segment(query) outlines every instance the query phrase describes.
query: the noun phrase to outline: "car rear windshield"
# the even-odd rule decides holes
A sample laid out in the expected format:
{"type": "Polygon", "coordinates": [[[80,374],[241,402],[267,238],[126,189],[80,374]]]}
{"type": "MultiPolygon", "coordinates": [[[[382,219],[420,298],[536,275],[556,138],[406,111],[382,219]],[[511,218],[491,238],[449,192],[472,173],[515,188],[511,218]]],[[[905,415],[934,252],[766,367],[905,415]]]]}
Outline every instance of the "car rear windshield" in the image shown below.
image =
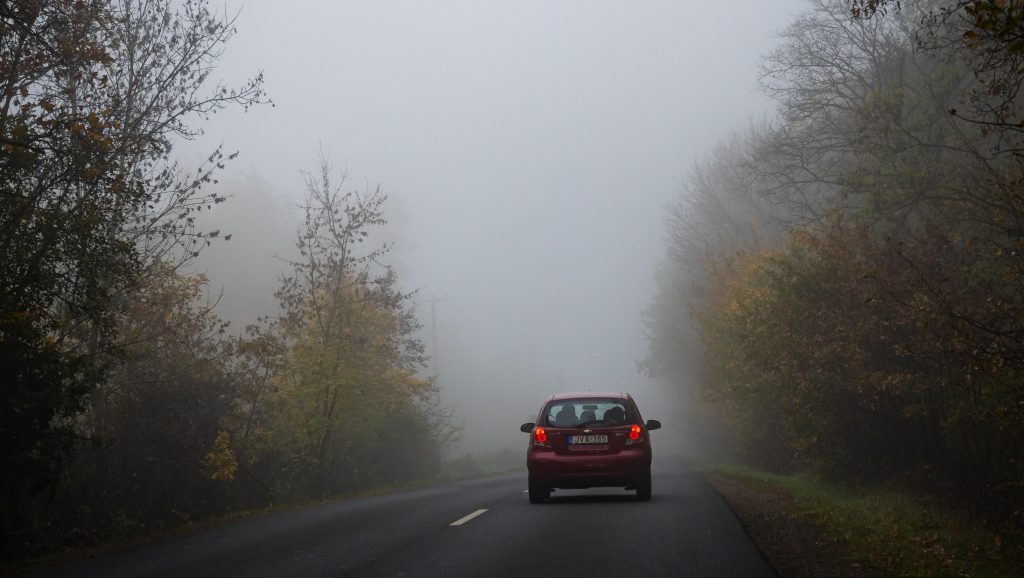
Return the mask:
{"type": "Polygon", "coordinates": [[[569,428],[585,426],[609,427],[628,424],[635,421],[628,403],[622,399],[598,398],[559,400],[549,402],[542,415],[541,425],[549,427],[565,427],[569,428]]]}

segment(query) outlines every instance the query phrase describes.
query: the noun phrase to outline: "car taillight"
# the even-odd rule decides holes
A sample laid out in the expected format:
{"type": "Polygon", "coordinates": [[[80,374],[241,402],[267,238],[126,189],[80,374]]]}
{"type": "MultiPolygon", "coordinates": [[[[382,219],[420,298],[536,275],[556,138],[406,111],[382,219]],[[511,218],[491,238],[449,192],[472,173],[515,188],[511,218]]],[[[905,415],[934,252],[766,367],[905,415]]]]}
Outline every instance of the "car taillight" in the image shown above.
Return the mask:
{"type": "Polygon", "coordinates": [[[641,427],[637,425],[630,426],[630,431],[628,437],[625,442],[626,447],[631,445],[640,444],[644,442],[643,438],[641,436],[641,427]]]}
{"type": "Polygon", "coordinates": [[[533,432],[533,448],[547,450],[553,449],[546,432],[543,427],[536,427],[533,432]]]}
{"type": "Polygon", "coordinates": [[[536,427],[534,431],[534,437],[537,442],[543,443],[547,441],[547,435],[543,427],[536,427]]]}

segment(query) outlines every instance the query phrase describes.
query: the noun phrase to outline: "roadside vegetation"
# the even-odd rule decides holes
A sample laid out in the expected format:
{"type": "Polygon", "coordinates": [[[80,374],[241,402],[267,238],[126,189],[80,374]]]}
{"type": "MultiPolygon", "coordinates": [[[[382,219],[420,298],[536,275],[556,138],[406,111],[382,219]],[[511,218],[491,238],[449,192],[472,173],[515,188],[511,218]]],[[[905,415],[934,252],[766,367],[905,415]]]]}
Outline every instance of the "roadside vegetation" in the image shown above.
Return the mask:
{"type": "Polygon", "coordinates": [[[969,576],[981,578],[996,578],[1014,575],[1019,571],[1013,560],[1007,558],[1001,546],[1010,537],[994,532],[971,513],[932,496],[926,497],[896,488],[873,486],[855,486],[818,481],[802,475],[779,475],[734,465],[718,465],[711,468],[712,472],[729,477],[757,490],[784,494],[792,499],[790,514],[806,518],[842,547],[849,560],[859,563],[884,576],[969,576]]]}
{"type": "Polygon", "coordinates": [[[479,453],[466,453],[446,461],[443,471],[446,479],[461,479],[478,477],[518,471],[523,471],[525,467],[524,452],[504,448],[502,449],[479,453]]]}
{"type": "Polygon", "coordinates": [[[760,84],[778,103],[778,113],[719,145],[693,172],[668,217],[669,245],[656,296],[646,315],[650,346],[646,369],[672,384],[704,409],[698,439],[720,441],[753,466],[779,473],[805,471],[823,480],[899,489],[950,503],[950,512],[970,512],[985,521],[1006,555],[1022,561],[1024,517],[1024,209],[1024,124],[1020,113],[1024,19],[1019,3],[994,1],[851,2],[847,0],[811,0],[782,33],[779,47],[764,59],[760,84]]]}
{"type": "Polygon", "coordinates": [[[202,121],[223,108],[266,104],[261,73],[235,87],[209,83],[221,53],[234,34],[234,20],[201,0],[137,2],[133,0],[19,0],[0,4],[0,368],[4,404],[0,405],[0,558],[11,559],[149,533],[236,511],[313,500],[439,476],[442,451],[457,433],[437,400],[437,387],[418,373],[426,363],[411,296],[387,264],[388,245],[371,245],[372,233],[385,223],[386,195],[379,189],[351,190],[322,155],[305,181],[304,217],[295,239],[298,257],[287,264],[276,295],[280,305],[246,328],[230,328],[216,316],[205,276],[188,272],[203,246],[229,239],[231,232],[199,229],[200,217],[227,199],[214,192],[217,175],[235,155],[215,149],[202,167],[190,173],[174,161],[173,144],[200,135],[202,121]]]}

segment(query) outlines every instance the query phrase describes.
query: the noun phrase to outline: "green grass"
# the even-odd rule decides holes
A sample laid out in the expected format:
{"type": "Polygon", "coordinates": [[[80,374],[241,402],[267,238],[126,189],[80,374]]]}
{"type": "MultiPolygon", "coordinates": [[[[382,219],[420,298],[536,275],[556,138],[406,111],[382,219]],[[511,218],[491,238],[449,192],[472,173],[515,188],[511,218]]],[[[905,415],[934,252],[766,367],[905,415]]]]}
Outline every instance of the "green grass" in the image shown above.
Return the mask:
{"type": "Polygon", "coordinates": [[[715,465],[708,469],[731,477],[751,487],[784,492],[793,498],[798,514],[810,519],[829,535],[848,545],[852,558],[877,568],[886,576],[974,577],[978,578],[1020,576],[1022,570],[1007,558],[1003,545],[1008,538],[987,529],[980,521],[959,509],[928,498],[886,489],[843,486],[816,481],[808,477],[771,474],[736,465],[715,465]]]}

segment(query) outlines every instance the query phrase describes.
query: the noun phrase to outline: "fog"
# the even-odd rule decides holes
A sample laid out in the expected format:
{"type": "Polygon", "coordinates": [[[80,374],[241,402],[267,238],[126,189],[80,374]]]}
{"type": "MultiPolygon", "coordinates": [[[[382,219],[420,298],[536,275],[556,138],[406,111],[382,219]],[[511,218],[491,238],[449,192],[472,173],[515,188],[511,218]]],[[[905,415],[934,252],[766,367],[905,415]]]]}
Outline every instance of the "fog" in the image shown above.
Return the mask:
{"type": "Polygon", "coordinates": [[[305,2],[231,1],[223,6],[228,13],[239,11],[238,30],[213,76],[232,85],[263,69],[272,106],[226,111],[204,123],[205,136],[177,147],[185,163],[196,163],[218,144],[241,153],[221,174],[219,188],[232,197],[209,217],[231,240],[208,247],[193,268],[206,273],[234,332],[274,309],[273,292],[298,223],[303,171],[313,169],[316,152],[323,147],[353,190],[381,186],[390,197],[385,209],[390,223],[381,237],[396,243],[390,257],[406,289],[418,289],[427,352],[433,351],[429,299],[436,297],[437,360],[423,374],[437,373],[442,397],[465,427],[456,452],[522,446],[518,424],[532,419],[545,395],[560,390],[631,391],[645,416],[665,423],[658,444],[677,438],[672,393],[637,371],[646,349],[640,314],[652,297],[656,266],[664,254],[662,216],[693,164],[730,133],[771,112],[771,105],[754,85],[761,56],[773,46],[775,31],[783,26],[797,2],[560,1],[305,2]]]}
{"type": "Polygon", "coordinates": [[[1024,113],[1024,24],[1019,3],[994,0],[742,0],[734,2],[567,0],[306,1],[254,0],[16,0],[0,13],[0,367],[5,403],[0,405],[0,574],[120,576],[434,575],[625,574],[637,565],[656,575],[786,576],[790,568],[815,568],[813,575],[879,575],[1024,575],[1024,113]],[[598,399],[628,391],[637,404],[598,399]]]}

